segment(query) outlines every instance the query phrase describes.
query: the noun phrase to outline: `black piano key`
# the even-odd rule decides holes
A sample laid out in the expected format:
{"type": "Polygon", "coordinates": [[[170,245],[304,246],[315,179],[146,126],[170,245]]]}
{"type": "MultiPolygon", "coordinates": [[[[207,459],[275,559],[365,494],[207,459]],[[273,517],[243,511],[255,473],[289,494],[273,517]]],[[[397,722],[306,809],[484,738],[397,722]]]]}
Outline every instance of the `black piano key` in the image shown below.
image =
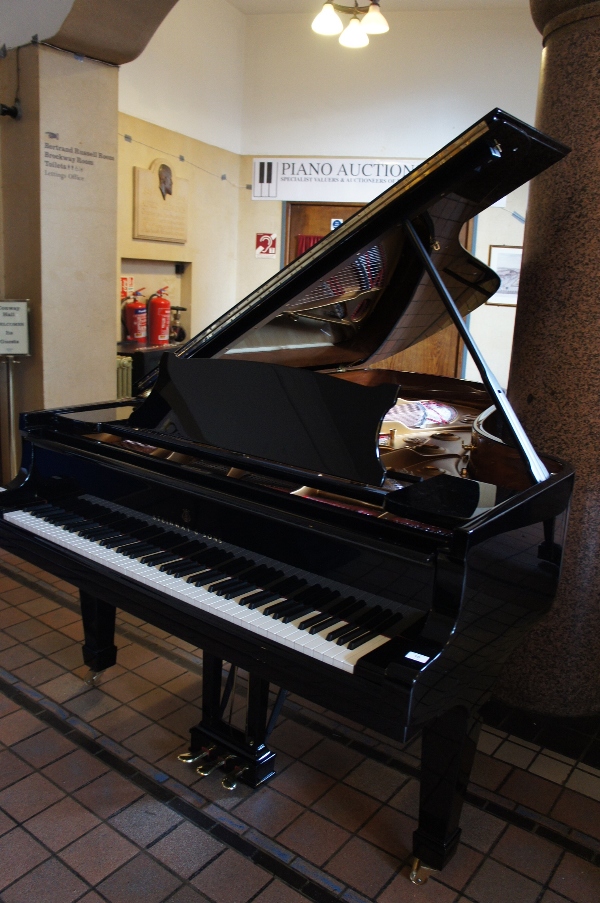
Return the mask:
{"type": "Polygon", "coordinates": [[[363,623],[357,626],[348,625],[348,629],[336,638],[337,645],[345,645],[349,642],[361,636],[365,633],[374,631],[379,636],[387,621],[386,615],[389,615],[389,609],[383,612],[366,619],[363,623]]]}
{"type": "Polygon", "coordinates": [[[81,530],[89,525],[89,520],[80,519],[78,522],[67,524],[62,527],[65,531],[81,535],[81,530]]]}
{"type": "Polygon", "coordinates": [[[140,563],[155,567],[167,563],[172,563],[176,561],[180,561],[181,557],[174,553],[158,550],[142,556],[140,559],[140,563]]]}
{"type": "Polygon", "coordinates": [[[159,540],[164,536],[166,532],[163,528],[153,525],[146,524],[142,522],[132,529],[128,531],[132,537],[136,539],[149,541],[154,539],[159,540]]]}
{"type": "MultiPolygon", "coordinates": [[[[253,587],[243,580],[237,578],[231,577],[219,583],[218,587],[215,591],[217,596],[224,596],[227,598],[231,598],[239,593],[237,592],[245,587],[253,587]]],[[[253,588],[257,588],[255,585],[253,588]]],[[[249,593],[250,589],[247,590],[249,593]]]]}
{"type": "Polygon", "coordinates": [[[339,604],[341,597],[340,592],[329,589],[324,589],[319,598],[318,607],[319,611],[329,611],[334,605],[339,604]]]}
{"type": "Polygon", "coordinates": [[[254,562],[246,558],[242,557],[233,560],[232,562],[226,564],[220,569],[226,574],[232,576],[238,574],[244,573],[254,566],[254,562]]]}
{"type": "Polygon", "coordinates": [[[265,566],[260,566],[257,568],[253,568],[243,574],[244,580],[255,585],[255,588],[270,592],[272,587],[278,583],[284,576],[283,572],[279,571],[274,568],[265,566]]]}
{"type": "MultiPolygon", "coordinates": [[[[289,611],[298,608],[298,604],[295,600],[286,598],[277,603],[276,604],[265,609],[263,613],[267,616],[272,616],[275,620],[279,619],[289,611]]],[[[304,607],[303,603],[299,604],[304,607]]]]}
{"type": "Polygon", "coordinates": [[[120,530],[119,531],[115,531],[111,533],[110,537],[106,537],[97,542],[99,545],[120,552],[123,547],[132,545],[138,542],[137,540],[120,530]]]}
{"type": "Polygon", "coordinates": [[[88,533],[80,530],[78,535],[92,542],[98,542],[102,539],[120,534],[108,527],[102,527],[102,526],[95,529],[91,535],[88,533]]]}
{"type": "Polygon", "coordinates": [[[299,625],[300,629],[308,629],[312,635],[327,627],[332,626],[340,620],[347,620],[350,615],[359,613],[361,609],[365,607],[365,603],[358,601],[353,597],[349,597],[344,599],[339,599],[339,593],[336,594],[337,599],[323,606],[323,610],[305,622],[299,625]]]}
{"type": "Polygon", "coordinates": [[[206,587],[208,591],[213,593],[216,595],[222,595],[219,593],[217,593],[217,589],[224,585],[229,583],[229,579],[226,575],[222,575],[220,579],[218,578],[206,587]]]}
{"type": "Polygon", "coordinates": [[[149,554],[143,557],[142,563],[152,566],[174,564],[178,562],[182,564],[189,563],[188,552],[197,551],[200,544],[194,541],[190,541],[180,536],[180,544],[163,549],[162,544],[156,543],[158,547],[155,552],[149,554]]]}
{"type": "Polygon", "coordinates": [[[294,576],[292,577],[285,577],[284,575],[283,579],[271,583],[269,589],[272,591],[277,591],[278,595],[290,598],[302,589],[307,586],[306,581],[294,576]]]}
{"type": "Polygon", "coordinates": [[[80,535],[85,538],[90,538],[98,532],[104,529],[111,528],[115,520],[113,517],[108,516],[106,517],[99,517],[95,518],[94,523],[88,528],[86,528],[80,531],[80,535]]]}
{"type": "Polygon", "coordinates": [[[208,549],[190,557],[191,561],[200,564],[204,564],[213,567],[230,560],[235,557],[232,553],[221,549],[209,548],[208,549]]]}
{"type": "Polygon", "coordinates": [[[279,601],[265,609],[263,613],[268,616],[272,616],[278,614],[276,613],[285,612],[290,605],[291,604],[291,600],[285,596],[281,598],[282,593],[277,597],[279,601]]]}
{"type": "Polygon", "coordinates": [[[191,555],[196,554],[206,548],[206,544],[196,540],[191,540],[186,537],[181,537],[183,541],[182,544],[171,548],[171,551],[178,553],[180,557],[189,559],[191,555]]]}
{"type": "MultiPolygon", "coordinates": [[[[229,600],[256,592],[261,587],[247,582],[240,582],[238,585],[230,589],[220,591],[218,594],[229,600]]],[[[240,604],[243,604],[242,600],[240,598],[240,604]]]]}
{"type": "Polygon", "coordinates": [[[61,514],[55,515],[51,515],[43,519],[57,526],[62,526],[67,523],[71,523],[76,521],[81,522],[82,520],[79,516],[68,512],[64,512],[61,514]]]}
{"type": "Polygon", "coordinates": [[[342,614],[320,613],[299,624],[299,628],[303,630],[308,629],[309,633],[313,635],[337,624],[343,621],[346,623],[347,619],[342,614]]]}
{"type": "Polygon", "coordinates": [[[309,615],[315,611],[309,605],[299,604],[293,608],[288,610],[284,615],[280,616],[282,623],[286,624],[290,623],[300,617],[305,615],[309,615]]]}
{"type": "Polygon", "coordinates": [[[164,532],[162,535],[156,537],[156,538],[148,536],[138,537],[147,541],[154,541],[157,546],[164,550],[170,550],[182,544],[184,540],[179,534],[169,532],[169,533],[164,532]]]}
{"type": "Polygon", "coordinates": [[[90,541],[95,542],[100,545],[106,540],[113,539],[120,539],[125,542],[123,535],[119,530],[115,530],[110,527],[106,527],[92,537],[87,537],[90,541]]]}
{"type": "Polygon", "coordinates": [[[209,583],[217,581],[219,578],[224,579],[226,575],[215,569],[212,569],[205,571],[197,577],[190,577],[187,582],[193,585],[199,586],[204,586],[209,583]]]}
{"type": "Polygon", "coordinates": [[[380,636],[400,622],[403,618],[402,614],[399,613],[387,619],[388,620],[384,624],[380,624],[377,629],[366,633],[352,640],[346,644],[349,650],[354,650],[372,639],[380,636]]]}
{"type": "Polygon", "coordinates": [[[23,512],[31,514],[33,516],[38,516],[46,510],[49,510],[56,506],[46,502],[40,501],[26,506],[21,509],[23,512]]]}
{"type": "Polygon", "coordinates": [[[146,554],[156,551],[156,547],[148,543],[140,543],[139,545],[137,544],[130,545],[123,547],[119,550],[119,554],[132,559],[137,559],[146,554]]]}
{"type": "Polygon", "coordinates": [[[52,522],[52,518],[64,516],[66,513],[64,509],[58,506],[54,506],[50,511],[47,511],[39,515],[39,519],[49,522],[52,522]]]}
{"type": "Polygon", "coordinates": [[[190,561],[188,557],[180,562],[167,563],[159,566],[159,570],[174,577],[179,578],[184,577],[190,574],[197,573],[202,570],[204,566],[190,561]]]}
{"type": "MultiPolygon", "coordinates": [[[[236,558],[231,555],[231,560],[227,561],[201,576],[202,582],[195,585],[205,585],[211,580],[214,582],[220,582],[227,577],[236,575],[244,572],[253,566],[253,562],[245,558],[236,558]]],[[[192,578],[189,582],[195,582],[192,578]]]]}
{"type": "Polygon", "coordinates": [[[50,516],[59,516],[67,513],[66,509],[62,504],[58,503],[54,503],[44,512],[38,515],[41,519],[45,519],[50,516]]]}
{"type": "Polygon", "coordinates": [[[245,598],[245,599],[240,602],[251,610],[255,609],[281,598],[280,594],[266,590],[261,592],[245,598]]]}
{"type": "Polygon", "coordinates": [[[368,610],[346,626],[332,632],[326,636],[327,641],[342,640],[345,635],[352,633],[358,628],[365,626],[371,626],[380,615],[384,609],[380,605],[368,610]]]}

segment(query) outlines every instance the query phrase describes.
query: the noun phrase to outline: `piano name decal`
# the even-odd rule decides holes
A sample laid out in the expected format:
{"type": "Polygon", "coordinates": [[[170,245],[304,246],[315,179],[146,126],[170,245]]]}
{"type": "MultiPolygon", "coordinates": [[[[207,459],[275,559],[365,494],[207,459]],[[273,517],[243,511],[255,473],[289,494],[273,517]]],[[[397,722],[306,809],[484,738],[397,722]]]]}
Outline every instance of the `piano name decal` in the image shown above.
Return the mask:
{"type": "Polygon", "coordinates": [[[368,202],[415,169],[421,163],[422,159],[368,159],[346,158],[255,158],[253,162],[253,177],[252,194],[253,200],[310,201],[334,201],[368,202]]]}

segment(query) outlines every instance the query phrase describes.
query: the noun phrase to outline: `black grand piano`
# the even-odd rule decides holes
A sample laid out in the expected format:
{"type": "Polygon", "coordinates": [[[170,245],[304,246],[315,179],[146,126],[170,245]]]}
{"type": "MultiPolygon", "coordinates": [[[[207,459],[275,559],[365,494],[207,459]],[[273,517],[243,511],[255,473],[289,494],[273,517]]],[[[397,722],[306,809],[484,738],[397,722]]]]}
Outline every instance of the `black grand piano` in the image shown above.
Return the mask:
{"type": "Polygon", "coordinates": [[[423,730],[420,814],[414,841],[413,881],[419,882],[418,862],[441,869],[457,848],[461,803],[477,742],[478,714],[502,666],[531,626],[549,609],[555,592],[573,476],[568,464],[537,454],[464,325],[464,317],[494,294],[500,282],[495,273],[464,250],[458,238],[465,221],[565,156],[566,148],[499,110],[494,110],[177,351],[166,355],[134,400],[22,414],[23,456],[20,474],[1,497],[0,544],[79,587],[85,636],[83,659],[96,673],[115,664],[115,605],[203,648],[203,721],[191,729],[190,763],[199,759],[202,774],[222,766],[227,787],[240,780],[256,787],[275,774],[267,737],[277,712],[269,712],[269,684],[291,691],[402,742],[423,730]],[[371,367],[453,323],[482,374],[480,383],[371,367]],[[248,672],[246,730],[232,728],[222,716],[232,680],[224,680],[224,662],[248,672]]]}

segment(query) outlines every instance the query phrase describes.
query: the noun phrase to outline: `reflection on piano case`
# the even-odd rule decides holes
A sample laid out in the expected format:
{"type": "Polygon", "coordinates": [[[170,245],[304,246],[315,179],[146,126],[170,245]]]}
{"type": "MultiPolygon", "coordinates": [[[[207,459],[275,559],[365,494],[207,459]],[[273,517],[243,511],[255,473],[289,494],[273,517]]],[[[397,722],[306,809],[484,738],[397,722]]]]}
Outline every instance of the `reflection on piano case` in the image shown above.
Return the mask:
{"type": "Polygon", "coordinates": [[[465,221],[556,161],[568,150],[496,109],[176,352],[165,355],[139,397],[126,402],[24,414],[22,471],[2,498],[1,545],[79,586],[85,634],[84,659],[95,672],[115,664],[115,605],[204,648],[203,718],[192,730],[189,760],[201,759],[203,772],[222,766],[227,787],[240,780],[257,787],[275,773],[267,738],[278,712],[268,712],[269,681],[402,742],[423,729],[420,813],[413,851],[416,860],[441,869],[457,848],[461,802],[477,742],[478,712],[502,666],[529,628],[549,609],[555,592],[573,476],[567,464],[537,454],[465,328],[463,318],[498,288],[497,275],[462,249],[457,236],[465,221]],[[482,373],[482,384],[368,367],[453,323],[482,373]],[[232,680],[221,688],[224,660],[249,673],[246,729],[233,729],[222,718],[232,680]]]}

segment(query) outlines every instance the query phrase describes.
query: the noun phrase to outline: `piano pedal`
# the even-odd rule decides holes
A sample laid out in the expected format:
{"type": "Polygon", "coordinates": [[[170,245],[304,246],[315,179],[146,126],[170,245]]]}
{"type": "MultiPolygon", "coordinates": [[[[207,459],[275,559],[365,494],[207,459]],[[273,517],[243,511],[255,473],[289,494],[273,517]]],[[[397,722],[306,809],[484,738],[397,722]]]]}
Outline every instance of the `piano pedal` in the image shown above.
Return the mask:
{"type": "Polygon", "coordinates": [[[410,881],[417,886],[421,886],[427,883],[429,877],[432,871],[433,872],[437,870],[430,868],[423,864],[419,858],[413,858],[411,863],[409,877],[410,881]]]}
{"type": "Polygon", "coordinates": [[[177,760],[185,764],[193,764],[198,761],[209,756],[216,751],[215,745],[210,747],[203,747],[201,753],[189,751],[178,755],[177,760]]]}
{"type": "Polygon", "coordinates": [[[232,754],[227,755],[219,754],[216,759],[208,761],[208,762],[200,766],[195,770],[200,777],[206,777],[212,774],[217,769],[221,767],[230,760],[236,757],[232,754]]]}
{"type": "Polygon", "coordinates": [[[85,684],[90,687],[97,687],[102,671],[95,671],[90,669],[90,670],[84,680],[85,684]]]}
{"type": "Polygon", "coordinates": [[[233,770],[224,777],[221,783],[223,789],[230,791],[236,790],[238,779],[249,770],[249,766],[241,766],[243,767],[236,766],[233,770]]]}

